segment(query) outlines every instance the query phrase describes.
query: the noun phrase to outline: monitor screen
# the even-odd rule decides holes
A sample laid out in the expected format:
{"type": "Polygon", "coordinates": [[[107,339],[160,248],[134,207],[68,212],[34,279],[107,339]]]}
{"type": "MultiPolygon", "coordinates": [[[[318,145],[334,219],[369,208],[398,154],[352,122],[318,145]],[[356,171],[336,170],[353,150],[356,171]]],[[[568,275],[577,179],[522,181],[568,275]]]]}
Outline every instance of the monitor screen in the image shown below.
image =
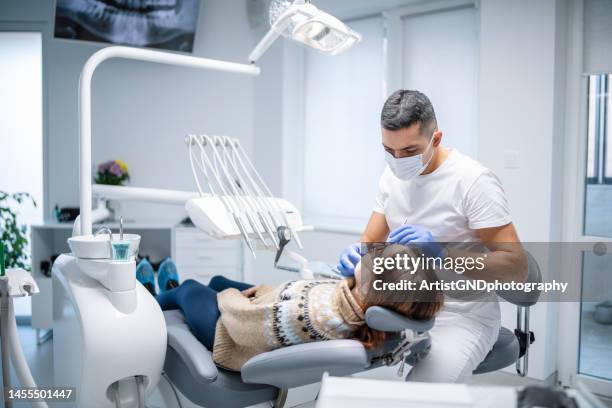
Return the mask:
{"type": "Polygon", "coordinates": [[[186,52],[192,52],[198,18],[199,0],[56,0],[54,36],[57,38],[99,42],[140,47],[147,47],[186,52]]]}

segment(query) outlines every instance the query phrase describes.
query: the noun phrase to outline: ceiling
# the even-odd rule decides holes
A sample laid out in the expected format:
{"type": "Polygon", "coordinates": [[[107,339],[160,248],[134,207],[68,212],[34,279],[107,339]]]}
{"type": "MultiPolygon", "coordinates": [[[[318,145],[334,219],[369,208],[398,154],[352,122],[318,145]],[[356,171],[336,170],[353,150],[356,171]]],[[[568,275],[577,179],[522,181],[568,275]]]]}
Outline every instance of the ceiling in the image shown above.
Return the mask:
{"type": "Polygon", "coordinates": [[[337,17],[342,19],[346,19],[380,12],[384,10],[412,3],[421,2],[424,0],[312,0],[312,3],[321,9],[332,14],[337,17]]]}

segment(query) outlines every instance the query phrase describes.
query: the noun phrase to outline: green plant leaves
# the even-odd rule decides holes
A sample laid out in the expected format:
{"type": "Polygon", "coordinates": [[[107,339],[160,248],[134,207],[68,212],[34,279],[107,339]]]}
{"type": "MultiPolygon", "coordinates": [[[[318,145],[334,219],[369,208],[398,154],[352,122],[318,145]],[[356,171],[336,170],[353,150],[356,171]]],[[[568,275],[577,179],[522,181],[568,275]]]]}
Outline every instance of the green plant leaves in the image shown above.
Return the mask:
{"type": "Polygon", "coordinates": [[[34,207],[38,206],[29,193],[22,192],[10,194],[6,192],[0,191],[0,241],[5,245],[5,263],[6,267],[16,267],[30,270],[30,258],[28,252],[28,229],[27,225],[18,223],[18,214],[11,204],[16,203],[20,206],[29,200],[34,207]]]}

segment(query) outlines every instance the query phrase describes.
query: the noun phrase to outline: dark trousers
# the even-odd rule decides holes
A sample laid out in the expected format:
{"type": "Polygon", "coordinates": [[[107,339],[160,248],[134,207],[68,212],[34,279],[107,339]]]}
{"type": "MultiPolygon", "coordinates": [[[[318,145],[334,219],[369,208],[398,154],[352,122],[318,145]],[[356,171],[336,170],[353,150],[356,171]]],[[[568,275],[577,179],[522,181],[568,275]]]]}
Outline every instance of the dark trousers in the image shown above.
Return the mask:
{"type": "Polygon", "coordinates": [[[208,285],[204,285],[194,280],[187,280],[177,287],[157,295],[156,298],[162,310],[180,309],[183,313],[190,329],[196,338],[208,349],[212,351],[214,342],[216,324],[220,314],[217,301],[217,293],[228,288],[235,288],[242,291],[253,286],[242,282],[233,281],[222,276],[215,276],[210,281],[208,285]]]}

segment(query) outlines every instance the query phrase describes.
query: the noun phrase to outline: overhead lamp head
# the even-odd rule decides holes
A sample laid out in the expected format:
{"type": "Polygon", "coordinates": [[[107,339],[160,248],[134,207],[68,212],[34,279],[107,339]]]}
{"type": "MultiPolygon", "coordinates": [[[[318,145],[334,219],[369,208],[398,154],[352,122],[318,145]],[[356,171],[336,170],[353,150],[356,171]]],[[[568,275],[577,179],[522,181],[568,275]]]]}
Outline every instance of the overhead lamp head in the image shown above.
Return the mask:
{"type": "Polygon", "coordinates": [[[280,35],[295,41],[304,44],[321,52],[331,55],[338,55],[357,43],[361,40],[361,35],[333,16],[320,10],[310,3],[303,0],[296,0],[287,7],[271,24],[271,28],[255,48],[249,57],[250,62],[256,62],[280,35]]]}

